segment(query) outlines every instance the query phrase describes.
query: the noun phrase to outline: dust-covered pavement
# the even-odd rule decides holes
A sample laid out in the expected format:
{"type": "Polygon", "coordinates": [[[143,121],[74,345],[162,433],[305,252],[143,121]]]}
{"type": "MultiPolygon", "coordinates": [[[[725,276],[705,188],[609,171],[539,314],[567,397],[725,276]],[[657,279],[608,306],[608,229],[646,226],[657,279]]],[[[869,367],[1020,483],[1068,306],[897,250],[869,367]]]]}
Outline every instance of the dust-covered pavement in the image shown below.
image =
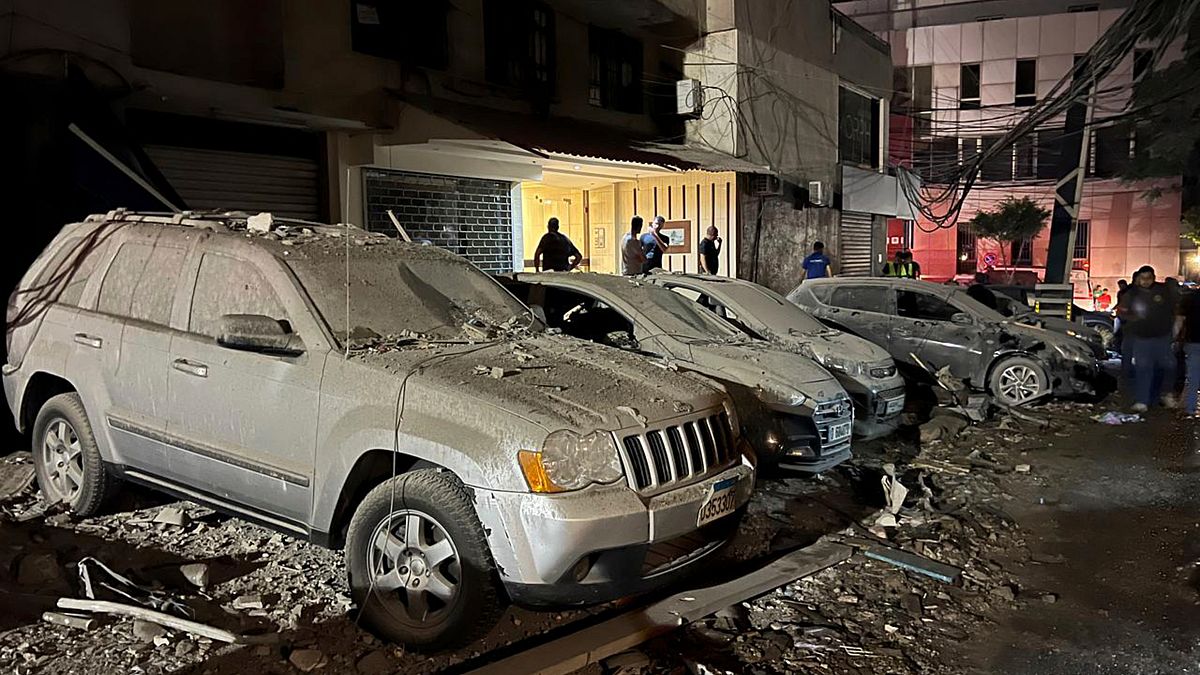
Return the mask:
{"type": "MultiPolygon", "coordinates": [[[[858,445],[856,462],[817,479],[794,476],[764,478],[741,533],[721,564],[710,565],[696,583],[722,579],[755,562],[828,535],[860,541],[885,534],[890,544],[964,569],[960,583],[951,585],[860,556],[608,661],[608,672],[854,673],[1071,672],[1193,673],[1200,655],[1200,607],[1197,603],[1200,495],[1189,467],[1193,430],[1165,413],[1133,426],[1105,427],[1089,418],[1106,407],[1056,404],[1035,410],[1051,427],[1006,417],[971,428],[955,439],[919,445],[914,434],[858,445]],[[889,462],[910,492],[895,528],[872,528],[884,501],[879,479],[889,462]]],[[[434,672],[530,644],[621,608],[551,613],[512,610],[483,642],[457,653],[427,657],[382,644],[355,625],[339,554],[201,508],[129,490],[99,518],[75,519],[62,514],[16,522],[34,503],[30,490],[0,509],[0,672],[42,673],[141,672],[149,673],[434,672]],[[78,580],[70,564],[89,556],[189,604],[200,621],[238,632],[281,631],[278,645],[230,646],[121,619],[109,619],[90,631],[50,625],[40,619],[47,598],[78,594],[78,580]],[[181,564],[206,564],[207,583],[200,588],[180,572],[181,564]]]]}

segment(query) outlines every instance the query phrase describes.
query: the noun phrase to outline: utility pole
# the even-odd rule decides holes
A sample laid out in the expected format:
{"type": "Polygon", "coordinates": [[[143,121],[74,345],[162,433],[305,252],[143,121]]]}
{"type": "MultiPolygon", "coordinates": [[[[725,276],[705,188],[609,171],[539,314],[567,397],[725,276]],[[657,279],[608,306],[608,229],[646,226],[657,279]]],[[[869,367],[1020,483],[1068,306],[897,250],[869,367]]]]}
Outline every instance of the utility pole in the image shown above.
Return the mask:
{"type": "MultiPolygon", "coordinates": [[[[1056,185],[1045,279],[1046,284],[1069,284],[1084,177],[1089,154],[1090,126],[1093,110],[1090,94],[1087,99],[1072,103],[1067,110],[1064,133],[1060,143],[1058,178],[1056,185]]],[[[1073,77],[1080,77],[1082,67],[1086,62],[1077,64],[1073,77]]]]}

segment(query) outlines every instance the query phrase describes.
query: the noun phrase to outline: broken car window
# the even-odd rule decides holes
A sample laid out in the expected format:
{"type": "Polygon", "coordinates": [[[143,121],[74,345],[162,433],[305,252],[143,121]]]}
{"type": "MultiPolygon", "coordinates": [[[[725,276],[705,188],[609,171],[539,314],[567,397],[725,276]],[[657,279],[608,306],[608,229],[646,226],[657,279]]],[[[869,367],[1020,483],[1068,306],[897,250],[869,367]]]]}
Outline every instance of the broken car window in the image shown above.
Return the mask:
{"type": "Polygon", "coordinates": [[[899,289],[897,293],[897,314],[902,317],[913,319],[935,321],[950,321],[952,316],[961,312],[949,303],[932,295],[909,290],[899,289]]]}
{"type": "Polygon", "coordinates": [[[251,264],[223,255],[207,253],[202,258],[191,307],[188,326],[189,331],[212,337],[217,337],[220,316],[230,314],[250,314],[266,316],[281,321],[289,321],[285,311],[268,281],[251,264]]]}
{"type": "Polygon", "coordinates": [[[492,279],[467,263],[435,248],[411,244],[390,243],[366,247],[357,246],[350,252],[349,275],[350,320],[348,328],[345,319],[347,298],[345,251],[336,244],[328,247],[308,246],[284,260],[294,271],[335,336],[342,341],[349,330],[353,336],[396,336],[414,333],[436,339],[452,340],[477,338],[478,332],[468,332],[464,325],[538,327],[531,311],[492,279]]]}
{"type": "Polygon", "coordinates": [[[178,276],[186,255],[185,249],[170,246],[142,244],[130,242],[122,245],[109,268],[101,286],[98,303],[98,311],[164,325],[169,324],[178,276]]]}
{"type": "Polygon", "coordinates": [[[850,310],[864,311],[880,313],[888,313],[888,288],[880,286],[840,286],[833,290],[828,304],[837,307],[850,310]]]}

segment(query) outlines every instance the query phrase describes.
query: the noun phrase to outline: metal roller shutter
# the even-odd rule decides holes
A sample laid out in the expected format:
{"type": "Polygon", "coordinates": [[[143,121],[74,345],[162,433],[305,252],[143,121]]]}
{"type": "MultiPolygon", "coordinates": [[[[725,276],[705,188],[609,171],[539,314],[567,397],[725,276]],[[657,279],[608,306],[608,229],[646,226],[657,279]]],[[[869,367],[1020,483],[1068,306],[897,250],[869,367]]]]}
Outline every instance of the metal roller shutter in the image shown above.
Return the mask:
{"type": "Polygon", "coordinates": [[[872,276],[872,260],[873,218],[871,214],[842,211],[839,232],[840,253],[837,261],[839,274],[858,277],[872,276]]]}
{"type": "Polygon", "coordinates": [[[148,145],[143,148],[154,163],[191,209],[243,210],[251,213],[267,211],[280,216],[314,221],[319,220],[318,183],[318,164],[311,159],[274,155],[156,145],[148,145]]]}

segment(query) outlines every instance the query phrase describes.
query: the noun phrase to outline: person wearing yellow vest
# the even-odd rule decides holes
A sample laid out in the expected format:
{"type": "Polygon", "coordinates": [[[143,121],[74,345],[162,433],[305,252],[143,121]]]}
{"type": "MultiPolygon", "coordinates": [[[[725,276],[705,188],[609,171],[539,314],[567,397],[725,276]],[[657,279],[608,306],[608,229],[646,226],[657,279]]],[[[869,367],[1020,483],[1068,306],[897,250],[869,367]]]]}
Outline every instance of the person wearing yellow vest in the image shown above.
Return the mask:
{"type": "Polygon", "coordinates": [[[897,252],[893,261],[886,262],[883,267],[883,276],[889,277],[919,279],[920,277],[920,269],[918,264],[913,261],[911,253],[904,250],[897,252]]]}

